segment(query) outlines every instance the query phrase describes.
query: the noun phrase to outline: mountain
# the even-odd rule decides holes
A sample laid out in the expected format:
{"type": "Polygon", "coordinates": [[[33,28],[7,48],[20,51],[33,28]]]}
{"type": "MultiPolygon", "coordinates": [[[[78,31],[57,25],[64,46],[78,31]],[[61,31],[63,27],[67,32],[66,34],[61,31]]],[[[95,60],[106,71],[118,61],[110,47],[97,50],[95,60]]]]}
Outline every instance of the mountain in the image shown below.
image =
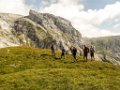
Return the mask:
{"type": "Polygon", "coordinates": [[[85,41],[90,43],[88,44],[91,44],[95,46],[97,57],[99,57],[99,59],[103,60],[101,61],[109,62],[120,65],[120,36],[113,36],[109,37],[104,37],[96,38],[86,39],[85,41]]]}
{"type": "Polygon", "coordinates": [[[0,39],[1,47],[12,46],[19,45],[17,46],[22,45],[33,46],[43,48],[49,48],[51,44],[55,44],[64,46],[67,50],[71,45],[75,45],[76,47],[80,47],[78,46],[81,45],[81,34],[72,26],[71,22],[61,17],[55,16],[51,14],[47,13],[39,13],[35,11],[31,10],[30,11],[28,16],[24,16],[11,14],[0,14],[0,33],[1,31],[0,39]]]}
{"type": "Polygon", "coordinates": [[[96,38],[86,39],[82,39],[82,36],[79,31],[78,31],[72,26],[71,22],[61,17],[55,16],[51,14],[47,13],[39,13],[31,9],[28,16],[17,15],[15,14],[4,13],[0,13],[0,47],[17,46],[31,46],[43,48],[48,48],[52,45],[50,44],[55,44],[59,46],[64,46],[67,51],[71,45],[76,46],[79,50],[82,44],[92,44],[95,46],[96,50],[96,57],[98,60],[105,61],[120,65],[120,36],[108,37],[96,38]]]}

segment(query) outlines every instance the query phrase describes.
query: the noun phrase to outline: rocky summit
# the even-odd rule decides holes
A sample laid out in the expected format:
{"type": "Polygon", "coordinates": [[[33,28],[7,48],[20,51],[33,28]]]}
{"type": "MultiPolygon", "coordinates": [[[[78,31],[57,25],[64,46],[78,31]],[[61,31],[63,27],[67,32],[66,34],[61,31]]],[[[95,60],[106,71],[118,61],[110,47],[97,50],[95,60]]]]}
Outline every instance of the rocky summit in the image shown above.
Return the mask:
{"type": "Polygon", "coordinates": [[[55,16],[51,14],[45,13],[39,13],[31,9],[28,16],[24,16],[11,14],[0,14],[0,45],[1,45],[0,47],[14,46],[16,45],[20,46],[21,45],[33,46],[43,48],[49,48],[51,44],[55,44],[64,46],[67,50],[71,45],[75,45],[76,47],[80,47],[78,46],[81,45],[81,34],[72,26],[71,22],[61,17],[55,16]]]}

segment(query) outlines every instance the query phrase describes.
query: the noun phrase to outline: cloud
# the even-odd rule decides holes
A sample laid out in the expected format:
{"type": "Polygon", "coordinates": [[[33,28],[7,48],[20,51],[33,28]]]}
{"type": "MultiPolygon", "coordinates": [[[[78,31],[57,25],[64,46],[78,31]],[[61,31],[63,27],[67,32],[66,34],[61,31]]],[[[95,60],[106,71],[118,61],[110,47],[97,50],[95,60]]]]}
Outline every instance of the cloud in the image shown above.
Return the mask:
{"type": "Polygon", "coordinates": [[[103,9],[95,10],[90,9],[87,11],[84,10],[84,6],[82,2],[81,4],[82,0],[80,3],[80,0],[74,1],[76,0],[55,0],[58,2],[48,5],[50,6],[43,7],[45,8],[41,10],[41,12],[45,12],[54,14],[55,15],[63,17],[71,21],[74,27],[78,29],[82,34],[84,36],[91,37],[95,37],[112,35],[116,35],[119,33],[115,33],[112,29],[113,28],[115,27],[113,26],[111,26],[111,29],[110,29],[101,28],[101,26],[102,24],[110,22],[113,23],[114,20],[120,19],[120,2],[116,2],[116,3],[110,5],[106,5],[103,9]]]}
{"type": "MultiPolygon", "coordinates": [[[[120,26],[119,21],[120,23],[120,2],[117,2],[113,4],[107,5],[102,9],[97,10],[99,9],[94,10],[90,9],[86,11],[84,8],[85,8],[84,4],[83,3],[84,0],[37,0],[40,2],[39,11],[41,12],[45,12],[53,14],[57,16],[60,16],[65,18],[71,21],[74,27],[81,32],[83,36],[92,37],[96,37],[110,35],[115,35],[120,34],[117,32],[120,32],[119,30],[120,26]],[[105,28],[106,27],[108,28],[105,28]]],[[[33,8],[35,9],[36,8],[35,5],[31,4],[26,4],[26,0],[0,0],[0,12],[9,13],[19,14],[24,15],[28,15],[30,9],[33,8]]],[[[32,0],[28,0],[29,2],[32,0]]],[[[95,3],[98,4],[100,3],[95,3]]]]}
{"type": "Polygon", "coordinates": [[[57,0],[56,3],[51,4],[50,6],[46,7],[42,10],[41,11],[41,12],[45,12],[54,14],[58,16],[64,17],[65,18],[70,19],[74,18],[74,15],[75,17],[78,13],[79,15],[79,11],[84,9],[84,6],[81,4],[82,5],[78,4],[79,0],[73,1],[75,0],[57,0]]]}
{"type": "MultiPolygon", "coordinates": [[[[120,9],[119,11],[120,7],[120,2],[116,2],[115,4],[107,5],[106,5],[104,9],[101,9],[97,11],[97,10],[92,11],[94,10],[88,10],[88,14],[94,14],[91,16],[95,16],[93,17],[98,20],[97,21],[96,23],[98,24],[102,24],[100,23],[111,21],[115,19],[116,17],[120,17],[120,9]]],[[[92,19],[93,19],[94,18],[92,18],[92,19]]],[[[94,21],[93,20],[93,22],[94,22],[94,21]]]]}
{"type": "Polygon", "coordinates": [[[0,12],[7,13],[11,13],[24,15],[28,15],[28,13],[30,9],[32,6],[27,5],[25,4],[25,0],[0,0],[0,12]]]}

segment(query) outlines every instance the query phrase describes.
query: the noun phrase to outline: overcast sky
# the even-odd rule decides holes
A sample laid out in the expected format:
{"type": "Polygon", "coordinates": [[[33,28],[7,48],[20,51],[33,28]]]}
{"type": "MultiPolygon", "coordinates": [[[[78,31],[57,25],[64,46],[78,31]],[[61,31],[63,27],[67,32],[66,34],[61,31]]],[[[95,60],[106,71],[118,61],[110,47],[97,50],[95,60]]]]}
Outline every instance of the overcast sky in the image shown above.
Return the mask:
{"type": "Polygon", "coordinates": [[[120,0],[0,0],[0,12],[11,13],[19,14],[24,15],[28,15],[30,9],[33,9],[39,12],[42,12],[54,14],[54,15],[63,17],[71,21],[73,26],[78,30],[81,32],[84,37],[94,37],[105,36],[116,35],[120,35],[120,0]]]}

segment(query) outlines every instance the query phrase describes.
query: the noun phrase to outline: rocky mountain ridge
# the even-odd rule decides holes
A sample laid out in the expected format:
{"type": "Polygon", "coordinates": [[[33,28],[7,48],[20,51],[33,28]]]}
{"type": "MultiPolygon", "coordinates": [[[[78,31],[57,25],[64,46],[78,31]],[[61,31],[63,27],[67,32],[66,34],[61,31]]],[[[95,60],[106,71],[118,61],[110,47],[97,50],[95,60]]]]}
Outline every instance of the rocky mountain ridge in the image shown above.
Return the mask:
{"type": "Polygon", "coordinates": [[[46,13],[39,13],[31,9],[28,16],[23,16],[11,14],[0,14],[0,27],[1,37],[0,35],[1,40],[1,47],[11,46],[20,45],[25,45],[38,47],[43,48],[49,48],[51,44],[55,44],[64,46],[67,50],[71,45],[74,45],[79,48],[79,46],[81,43],[81,35],[71,24],[71,22],[63,18],[46,13]],[[4,42],[2,42],[3,39],[4,42]]]}

